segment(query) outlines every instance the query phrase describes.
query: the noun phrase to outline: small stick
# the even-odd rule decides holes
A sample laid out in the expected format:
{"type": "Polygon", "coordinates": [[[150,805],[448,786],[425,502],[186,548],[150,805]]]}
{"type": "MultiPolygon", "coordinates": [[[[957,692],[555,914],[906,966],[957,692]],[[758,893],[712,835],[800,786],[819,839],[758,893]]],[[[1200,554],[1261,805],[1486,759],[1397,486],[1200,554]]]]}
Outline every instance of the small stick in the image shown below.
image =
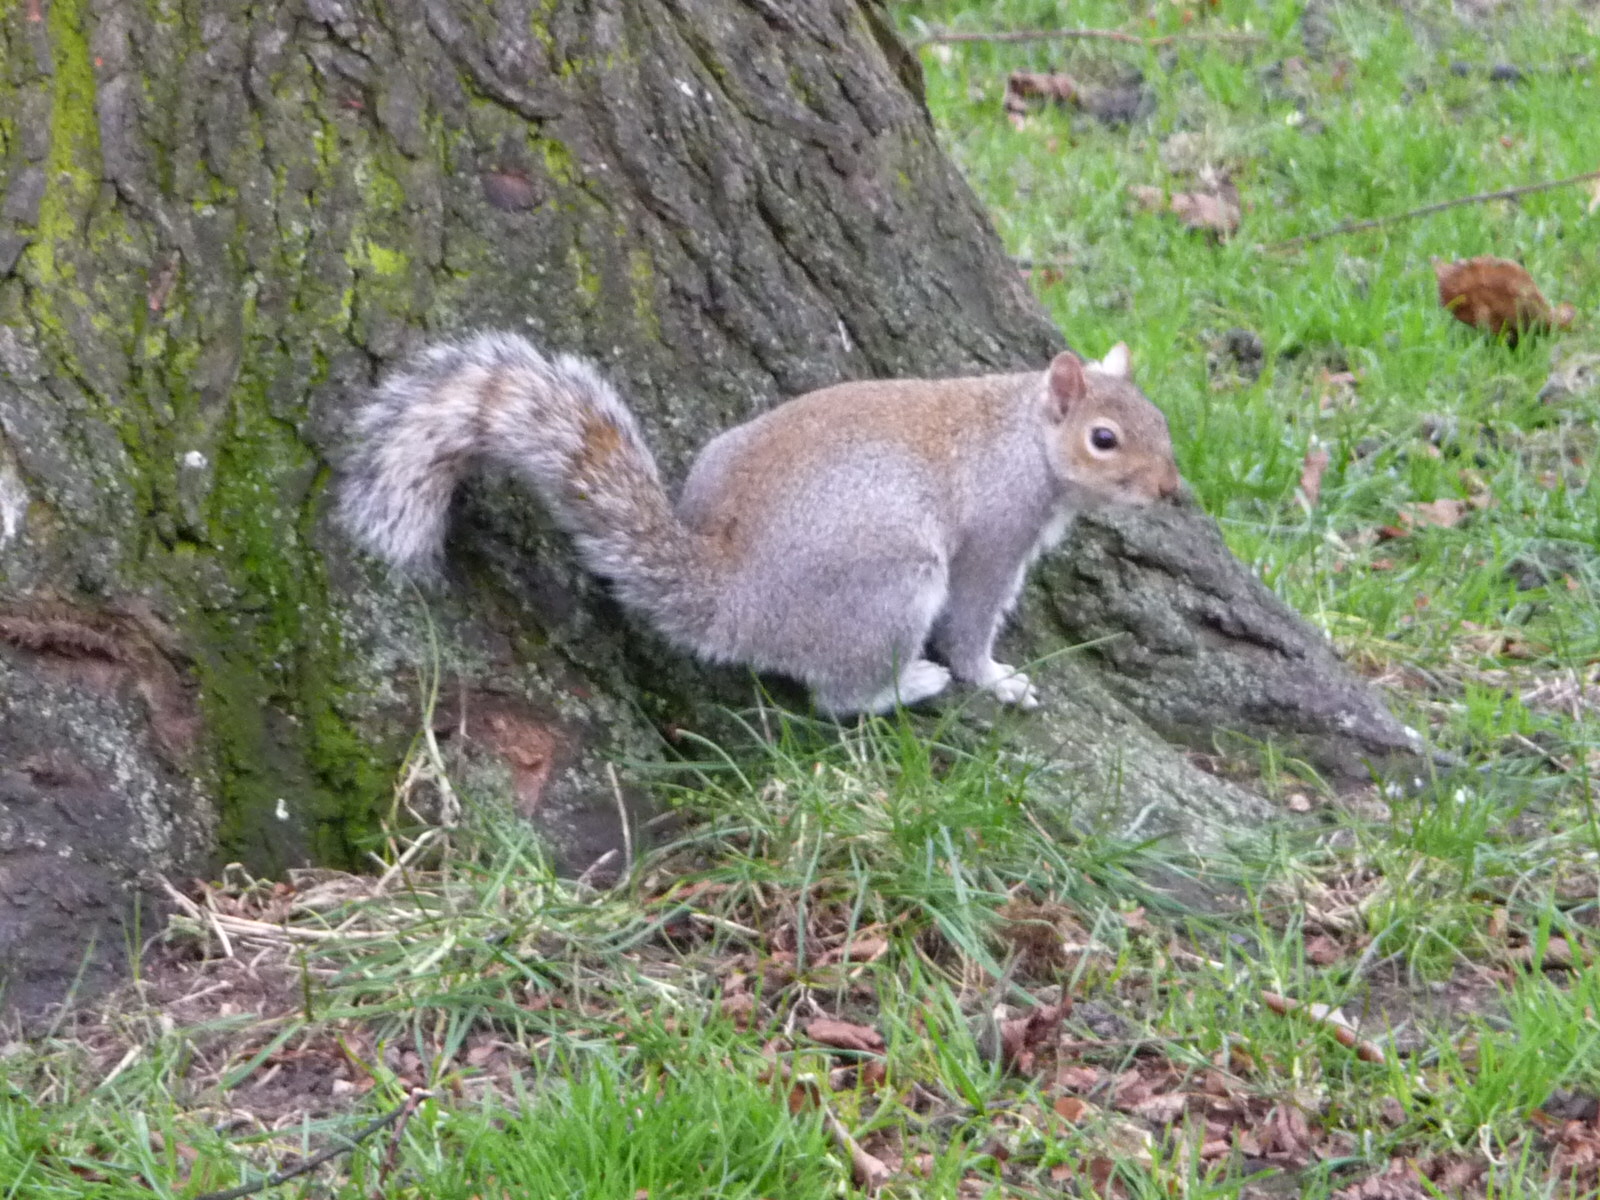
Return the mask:
{"type": "Polygon", "coordinates": [[[818,1103],[826,1124],[838,1144],[850,1157],[854,1182],[864,1191],[875,1192],[893,1173],[886,1163],[863,1149],[826,1102],[819,1098],[818,1103]]]}
{"type": "Polygon", "coordinates": [[[168,895],[198,924],[208,924],[217,938],[222,949],[224,958],[234,958],[233,945],[218,919],[219,915],[209,903],[203,908],[195,903],[175,888],[170,881],[162,877],[161,882],[168,895]]]}
{"type": "Polygon", "coordinates": [[[614,766],[607,762],[606,769],[617,806],[623,843],[624,862],[622,872],[622,878],[626,879],[632,872],[634,864],[634,855],[629,817],[622,790],[614,766]]]}
{"type": "Polygon", "coordinates": [[[268,1188],[275,1187],[308,1173],[335,1157],[355,1150],[361,1142],[405,1117],[409,1117],[418,1102],[431,1095],[426,1089],[412,1089],[405,1102],[373,1121],[341,1145],[327,1147],[294,1166],[231,1189],[201,1194],[194,1200],[237,1200],[268,1188]]]}
{"type": "Polygon", "coordinates": [[[1457,207],[1500,199],[1510,199],[1600,179],[1600,171],[1595,171],[1557,180],[1549,180],[1461,197],[1382,217],[1356,221],[1348,221],[1321,231],[1263,245],[1261,249],[1271,251],[1293,248],[1335,236],[1376,228],[1457,207]]]}
{"type": "Polygon", "coordinates": [[[1319,1004],[1307,1004],[1264,989],[1260,994],[1262,1001],[1273,1011],[1281,1015],[1298,1014],[1324,1026],[1340,1044],[1356,1051],[1358,1057],[1370,1063],[1383,1064],[1386,1060],[1383,1050],[1373,1042],[1361,1039],[1358,1035],[1331,1006],[1319,1004]]]}
{"type": "Polygon", "coordinates": [[[1116,30],[1084,28],[1064,28],[982,32],[941,31],[913,41],[912,48],[941,44],[986,42],[1007,43],[1047,40],[1101,40],[1153,48],[1183,42],[1216,42],[1246,44],[1265,44],[1269,39],[1262,35],[1232,32],[1176,34],[1152,37],[1147,37],[1116,30]]]}
{"type": "Polygon", "coordinates": [[[408,1122],[423,1098],[431,1094],[423,1089],[414,1087],[408,1096],[394,1125],[385,1159],[380,1169],[374,1194],[374,1200],[380,1200],[384,1194],[384,1185],[396,1166],[400,1147],[408,1122]]]}
{"type": "Polygon", "coordinates": [[[575,881],[578,886],[590,886],[590,882],[594,875],[618,856],[619,852],[615,847],[607,850],[594,861],[575,881]]]}

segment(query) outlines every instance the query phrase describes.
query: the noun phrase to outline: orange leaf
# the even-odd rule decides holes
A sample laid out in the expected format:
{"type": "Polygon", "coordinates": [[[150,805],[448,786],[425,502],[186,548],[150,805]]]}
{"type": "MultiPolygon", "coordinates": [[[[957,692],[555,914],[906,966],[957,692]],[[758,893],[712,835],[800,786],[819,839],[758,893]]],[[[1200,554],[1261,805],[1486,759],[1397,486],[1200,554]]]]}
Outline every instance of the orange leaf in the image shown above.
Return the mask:
{"type": "Polygon", "coordinates": [[[1514,345],[1520,331],[1548,332],[1551,328],[1567,328],[1576,314],[1572,306],[1564,304],[1553,311],[1527,271],[1515,261],[1489,256],[1483,256],[1451,263],[1433,258],[1432,265],[1437,279],[1440,304],[1462,322],[1496,335],[1505,333],[1514,345]]]}
{"type": "Polygon", "coordinates": [[[810,1022],[805,1028],[806,1035],[819,1043],[841,1049],[869,1052],[882,1052],[885,1048],[885,1042],[882,1036],[872,1028],[830,1018],[820,1018],[810,1022]]]}
{"type": "Polygon", "coordinates": [[[1090,1111],[1092,1106],[1082,1099],[1072,1096],[1060,1096],[1054,1103],[1054,1111],[1062,1118],[1070,1123],[1077,1123],[1086,1113],[1090,1111]]]}
{"type": "Polygon", "coordinates": [[[1318,502],[1322,477],[1330,461],[1330,456],[1326,449],[1318,447],[1308,450],[1305,456],[1300,481],[1300,488],[1308,508],[1314,508],[1318,502]]]}
{"type": "Polygon", "coordinates": [[[1059,103],[1070,103],[1076,100],[1080,92],[1079,84],[1071,77],[1064,74],[1053,74],[1016,71],[1008,77],[1003,100],[1003,109],[1011,115],[1024,115],[1028,110],[1027,99],[1038,98],[1059,103]]]}

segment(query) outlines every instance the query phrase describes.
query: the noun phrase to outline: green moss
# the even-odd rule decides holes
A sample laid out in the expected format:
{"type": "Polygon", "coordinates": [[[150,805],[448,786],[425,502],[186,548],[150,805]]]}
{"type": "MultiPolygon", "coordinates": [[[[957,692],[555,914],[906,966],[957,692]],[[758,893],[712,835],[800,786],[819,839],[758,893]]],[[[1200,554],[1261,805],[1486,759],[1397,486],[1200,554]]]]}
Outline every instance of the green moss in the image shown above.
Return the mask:
{"type": "Polygon", "coordinates": [[[306,548],[321,480],[298,507],[283,495],[284,481],[302,479],[316,464],[291,426],[270,418],[263,383],[245,378],[236,394],[238,430],[219,456],[210,509],[210,538],[233,594],[224,605],[202,606],[203,651],[198,657],[204,710],[218,755],[222,851],[260,868],[279,869],[308,854],[319,862],[354,864],[358,846],[372,831],[389,776],[380,754],[355,731],[341,711],[347,685],[332,666],[342,661],[338,624],[332,617],[319,558],[306,548]]]}
{"type": "Polygon", "coordinates": [[[367,263],[376,274],[387,276],[393,276],[405,273],[410,261],[408,256],[402,252],[381,245],[369,238],[365,244],[367,263]]]}
{"type": "Polygon", "coordinates": [[[37,236],[25,255],[35,281],[47,288],[73,276],[72,266],[59,252],[76,238],[81,217],[98,187],[100,160],[99,133],[94,104],[96,88],[88,44],[83,25],[85,4],[71,0],[58,0],[48,6],[48,24],[53,76],[50,141],[46,163],[47,185],[38,210],[37,236]]]}
{"type": "Polygon", "coordinates": [[[600,298],[602,286],[602,278],[590,262],[580,246],[575,244],[569,251],[568,259],[573,271],[574,284],[576,289],[592,307],[600,298]]]}
{"type": "Polygon", "coordinates": [[[631,292],[635,317],[641,329],[652,339],[659,342],[662,336],[656,302],[654,266],[648,253],[643,247],[635,247],[629,252],[628,265],[631,292]]]}
{"type": "Polygon", "coordinates": [[[581,174],[571,153],[564,144],[545,137],[529,136],[530,147],[540,155],[546,171],[553,181],[571,187],[581,181],[581,174]]]}

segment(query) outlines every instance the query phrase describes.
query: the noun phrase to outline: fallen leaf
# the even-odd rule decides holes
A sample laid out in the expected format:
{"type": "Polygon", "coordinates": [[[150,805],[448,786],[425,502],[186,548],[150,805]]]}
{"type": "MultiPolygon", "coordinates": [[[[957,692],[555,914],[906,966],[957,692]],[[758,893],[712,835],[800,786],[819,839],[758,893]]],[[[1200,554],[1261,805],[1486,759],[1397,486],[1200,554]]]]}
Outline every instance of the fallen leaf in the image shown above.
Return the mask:
{"type": "Polygon", "coordinates": [[[1333,939],[1325,935],[1316,935],[1305,940],[1305,954],[1308,961],[1320,966],[1330,965],[1339,961],[1344,957],[1344,951],[1333,939]]]}
{"type": "Polygon", "coordinates": [[[1054,1110],[1058,1116],[1070,1123],[1078,1123],[1085,1115],[1094,1111],[1094,1106],[1076,1096],[1061,1096],[1056,1099],[1053,1106],[1054,1110]]]}
{"type": "Polygon", "coordinates": [[[1326,1004],[1302,1002],[1264,989],[1258,994],[1268,1008],[1281,1015],[1297,1015],[1322,1025],[1340,1044],[1356,1051],[1358,1057],[1367,1062],[1381,1064],[1385,1062],[1384,1051],[1374,1043],[1361,1038],[1340,1011],[1326,1004]]]}
{"type": "Polygon", "coordinates": [[[1075,102],[1082,90],[1076,80],[1066,74],[1038,73],[1017,71],[1008,76],[1003,99],[1003,108],[1009,115],[1025,115],[1029,110],[1027,100],[1036,98],[1063,104],[1075,102]]]}
{"type": "Polygon", "coordinates": [[[1066,1065],[1058,1068],[1055,1085],[1077,1092],[1088,1092],[1099,1086],[1105,1074],[1100,1068],[1081,1065],[1066,1065]]]}
{"type": "Polygon", "coordinates": [[[723,996],[719,1006],[722,1014],[730,1019],[738,1029],[748,1029],[756,1009],[756,1000],[754,995],[746,992],[723,996]]]}
{"type": "Polygon", "coordinates": [[[1331,460],[1327,449],[1316,447],[1306,451],[1299,485],[1307,508],[1314,508],[1319,500],[1322,477],[1331,460]]]}
{"type": "Polygon", "coordinates": [[[1027,1073],[1032,1069],[1038,1051],[1053,1042],[1058,1035],[1061,1024],[1071,1007],[1071,1001],[1067,1000],[1059,1004],[1036,1007],[1023,1016],[1004,1021],[1000,1027],[1001,1061],[1008,1067],[1020,1073],[1027,1073]]]}
{"type": "Polygon", "coordinates": [[[1432,501],[1408,504],[1400,511],[1399,518],[1402,525],[1413,527],[1425,525],[1449,528],[1456,526],[1473,506],[1467,501],[1451,498],[1443,498],[1432,501]]]}
{"type": "Polygon", "coordinates": [[[817,958],[814,965],[819,967],[840,964],[847,958],[852,965],[860,965],[875,961],[888,951],[889,943],[885,938],[871,936],[857,936],[854,940],[825,952],[817,958]]]}
{"type": "Polygon", "coordinates": [[[1515,261],[1486,255],[1454,262],[1431,259],[1438,286],[1439,303],[1460,321],[1495,335],[1505,333],[1511,345],[1515,345],[1520,332],[1568,328],[1575,317],[1575,309],[1568,303],[1552,309],[1525,268],[1515,261]]]}
{"type": "MultiPolygon", "coordinates": [[[[1575,960],[1573,949],[1567,939],[1557,936],[1549,937],[1541,953],[1537,957],[1538,964],[1544,969],[1559,968],[1569,968],[1574,966],[1575,960]]],[[[1510,960],[1521,965],[1532,966],[1536,959],[1536,948],[1532,943],[1510,949],[1508,956],[1510,960]]]]}
{"type": "Polygon", "coordinates": [[[885,1042],[882,1036],[873,1028],[830,1018],[819,1018],[810,1022],[805,1028],[805,1033],[814,1041],[840,1049],[867,1052],[882,1052],[885,1048],[885,1042]]]}
{"type": "Polygon", "coordinates": [[[1236,191],[1227,183],[1217,192],[1178,192],[1168,196],[1160,187],[1133,185],[1129,190],[1136,202],[1147,211],[1169,211],[1192,229],[1214,233],[1224,240],[1238,230],[1241,213],[1236,191]]]}

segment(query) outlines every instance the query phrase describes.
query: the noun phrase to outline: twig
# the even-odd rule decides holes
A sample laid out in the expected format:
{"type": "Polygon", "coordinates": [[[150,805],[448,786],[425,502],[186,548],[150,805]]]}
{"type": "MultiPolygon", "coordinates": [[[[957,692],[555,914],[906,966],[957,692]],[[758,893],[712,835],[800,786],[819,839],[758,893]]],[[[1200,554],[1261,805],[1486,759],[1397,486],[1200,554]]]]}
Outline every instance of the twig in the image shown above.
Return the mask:
{"type": "Polygon", "coordinates": [[[226,958],[234,958],[234,952],[231,942],[221,924],[214,908],[208,904],[204,909],[175,888],[164,876],[161,881],[163,887],[171,898],[199,925],[208,925],[216,936],[226,958]]]}
{"type": "Polygon", "coordinates": [[[1007,43],[1048,40],[1100,40],[1153,48],[1183,42],[1214,42],[1248,44],[1263,44],[1270,40],[1262,35],[1234,32],[1194,33],[1147,37],[1116,30],[1084,28],[1062,28],[982,32],[941,31],[911,42],[913,48],[939,44],[986,42],[1007,43]]]}
{"type": "Polygon", "coordinates": [[[422,850],[441,834],[441,827],[433,826],[424,830],[405,851],[396,857],[372,887],[372,895],[381,896],[397,876],[403,872],[419,855],[422,850]]]}
{"type": "Polygon", "coordinates": [[[413,1088],[402,1107],[391,1134],[389,1147],[379,1171],[374,1192],[374,1200],[381,1200],[386,1182],[397,1164],[399,1150],[407,1124],[423,1098],[430,1094],[425,1089],[413,1088]]]}
{"type": "Polygon", "coordinates": [[[1260,994],[1262,1001],[1273,1011],[1281,1015],[1301,1015],[1321,1025],[1329,1031],[1340,1044],[1356,1051],[1358,1058],[1371,1063],[1382,1064],[1387,1060],[1383,1050],[1373,1042],[1362,1039],[1335,1009],[1327,1005],[1301,1002],[1264,989],[1260,994]]]}
{"type": "Polygon", "coordinates": [[[629,816],[623,795],[614,766],[607,762],[606,769],[616,802],[623,842],[624,861],[621,878],[626,879],[632,872],[634,864],[634,856],[629,816]]]}
{"type": "Polygon", "coordinates": [[[359,1131],[341,1145],[327,1147],[293,1166],[231,1189],[201,1194],[194,1200],[235,1200],[283,1184],[308,1173],[339,1155],[351,1152],[363,1141],[398,1121],[409,1116],[419,1102],[432,1094],[425,1089],[416,1088],[412,1090],[404,1102],[359,1131]]]}
{"type": "Polygon", "coordinates": [[[591,880],[597,872],[603,868],[619,855],[619,851],[614,847],[607,850],[596,859],[578,878],[575,882],[580,886],[591,886],[591,880]]]}
{"type": "Polygon", "coordinates": [[[818,1103],[825,1122],[840,1148],[848,1154],[851,1161],[853,1178],[858,1187],[867,1192],[875,1192],[893,1173],[884,1161],[864,1150],[825,1101],[821,1100],[819,1094],[818,1103]]]}
{"type": "Polygon", "coordinates": [[[1321,231],[1263,245],[1262,250],[1273,251],[1292,248],[1331,237],[1376,228],[1457,207],[1500,199],[1510,199],[1600,179],[1600,171],[1594,171],[1558,180],[1550,180],[1470,195],[1428,205],[1396,214],[1358,221],[1348,221],[1321,231]]]}

